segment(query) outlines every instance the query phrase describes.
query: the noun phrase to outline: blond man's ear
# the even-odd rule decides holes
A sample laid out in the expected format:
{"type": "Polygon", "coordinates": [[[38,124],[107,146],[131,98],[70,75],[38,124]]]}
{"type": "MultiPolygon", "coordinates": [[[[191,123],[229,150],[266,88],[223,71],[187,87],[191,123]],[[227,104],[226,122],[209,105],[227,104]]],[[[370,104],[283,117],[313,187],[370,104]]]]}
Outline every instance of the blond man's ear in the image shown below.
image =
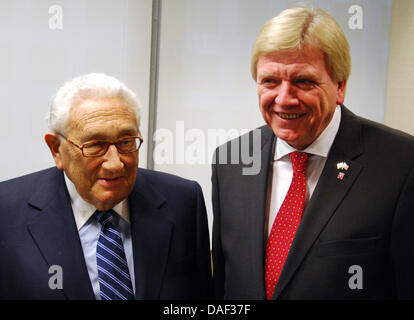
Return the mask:
{"type": "Polygon", "coordinates": [[[346,88],[347,80],[342,80],[344,81],[338,82],[337,97],[336,105],[342,105],[344,102],[345,98],[346,88]]]}

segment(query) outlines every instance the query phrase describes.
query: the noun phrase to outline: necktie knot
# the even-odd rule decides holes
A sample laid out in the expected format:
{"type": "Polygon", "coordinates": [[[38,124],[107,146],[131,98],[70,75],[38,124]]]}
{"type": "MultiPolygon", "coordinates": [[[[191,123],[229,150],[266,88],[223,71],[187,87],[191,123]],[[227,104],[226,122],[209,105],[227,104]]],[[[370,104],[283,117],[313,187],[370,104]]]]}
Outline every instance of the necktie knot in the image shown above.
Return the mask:
{"type": "Polygon", "coordinates": [[[296,151],[289,154],[292,162],[293,171],[295,172],[299,172],[305,174],[306,170],[306,166],[309,156],[308,154],[303,152],[296,151]]]}
{"type": "Polygon", "coordinates": [[[115,224],[115,219],[116,213],[111,209],[112,210],[104,211],[98,211],[98,209],[95,213],[95,216],[98,222],[100,223],[102,227],[105,227],[108,222],[110,226],[115,224]]]}

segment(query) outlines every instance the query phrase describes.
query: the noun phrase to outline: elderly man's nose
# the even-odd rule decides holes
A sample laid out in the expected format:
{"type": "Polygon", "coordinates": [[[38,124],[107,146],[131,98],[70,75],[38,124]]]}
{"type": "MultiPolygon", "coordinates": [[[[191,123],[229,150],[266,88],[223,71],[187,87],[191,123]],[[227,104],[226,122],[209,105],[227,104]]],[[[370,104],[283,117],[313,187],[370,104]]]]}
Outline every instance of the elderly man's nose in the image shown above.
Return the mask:
{"type": "Polygon", "coordinates": [[[102,165],[105,169],[122,169],[124,165],[120,158],[120,155],[115,145],[110,145],[107,151],[104,156],[105,160],[102,165]]]}

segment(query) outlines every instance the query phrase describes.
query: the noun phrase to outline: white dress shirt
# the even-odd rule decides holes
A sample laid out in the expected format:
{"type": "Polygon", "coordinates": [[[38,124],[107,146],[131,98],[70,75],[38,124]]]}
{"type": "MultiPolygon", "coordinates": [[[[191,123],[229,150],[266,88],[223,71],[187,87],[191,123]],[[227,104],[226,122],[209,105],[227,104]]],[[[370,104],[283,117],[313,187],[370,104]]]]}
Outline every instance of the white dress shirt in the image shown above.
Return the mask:
{"type": "Polygon", "coordinates": [[[265,227],[265,234],[269,235],[274,221],[287,193],[291,183],[293,175],[293,169],[289,154],[295,151],[299,151],[307,153],[311,155],[308,160],[306,170],[306,189],[305,208],[311,197],[319,179],[325,164],[329,152],[339,128],[341,117],[341,107],[337,106],[331,121],[325,129],[313,143],[303,150],[297,150],[292,147],[282,139],[277,138],[276,144],[269,175],[266,214],[267,212],[267,223],[265,227]]]}
{"type": "MultiPolygon", "coordinates": [[[[88,272],[96,299],[100,301],[100,290],[98,278],[98,274],[96,256],[96,249],[99,236],[101,230],[101,226],[97,220],[91,217],[97,209],[92,205],[85,201],[78,193],[75,186],[65,174],[65,180],[70,197],[73,211],[83,251],[88,272]]],[[[133,290],[135,294],[135,283],[133,258],[131,233],[128,203],[127,199],[126,199],[119,203],[112,209],[120,216],[119,221],[119,229],[123,243],[127,262],[130,274],[133,290]]]]}

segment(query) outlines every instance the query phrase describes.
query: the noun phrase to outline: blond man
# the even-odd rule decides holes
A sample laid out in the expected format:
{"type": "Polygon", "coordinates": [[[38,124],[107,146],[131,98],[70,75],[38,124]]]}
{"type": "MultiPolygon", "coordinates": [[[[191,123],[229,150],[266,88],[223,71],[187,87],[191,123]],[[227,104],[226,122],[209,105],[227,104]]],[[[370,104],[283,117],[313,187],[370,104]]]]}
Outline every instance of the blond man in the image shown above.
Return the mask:
{"type": "Polygon", "coordinates": [[[303,8],[286,9],[264,25],[254,44],[251,65],[252,76],[257,85],[259,108],[266,125],[260,128],[261,142],[259,154],[252,156],[261,160],[261,171],[256,175],[243,175],[243,165],[223,163],[219,156],[231,151],[230,142],[217,149],[212,172],[214,221],[213,237],[214,284],[217,297],[227,299],[376,299],[414,298],[414,243],[411,233],[414,217],[414,138],[408,135],[356,116],[344,106],[346,87],[351,69],[350,49],[346,37],[336,21],[323,10],[303,8]]]}

